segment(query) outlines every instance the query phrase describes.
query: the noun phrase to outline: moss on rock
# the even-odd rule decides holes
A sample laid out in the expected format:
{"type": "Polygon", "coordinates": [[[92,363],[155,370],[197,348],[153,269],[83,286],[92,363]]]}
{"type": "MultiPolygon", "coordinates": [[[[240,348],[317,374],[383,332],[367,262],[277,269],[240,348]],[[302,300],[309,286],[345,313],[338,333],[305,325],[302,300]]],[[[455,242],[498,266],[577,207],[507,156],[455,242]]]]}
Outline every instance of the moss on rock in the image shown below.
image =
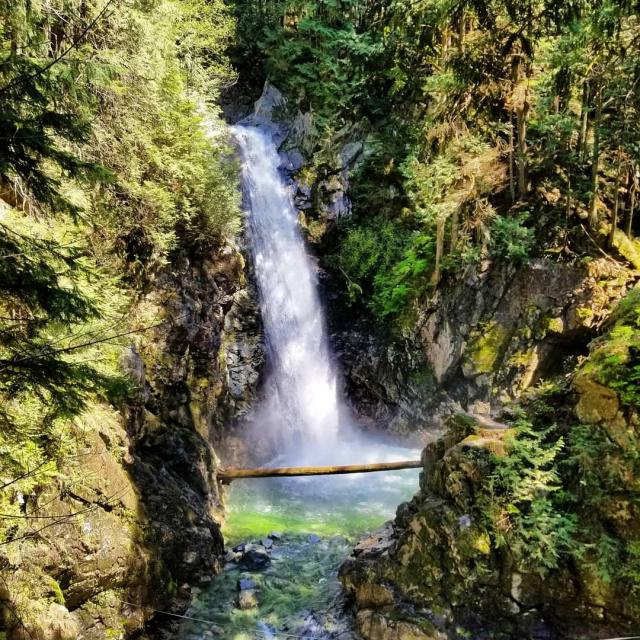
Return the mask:
{"type": "Polygon", "coordinates": [[[491,321],[481,328],[472,340],[467,350],[466,360],[463,368],[465,375],[472,376],[491,373],[499,359],[509,338],[507,330],[495,321],[491,321]]]}

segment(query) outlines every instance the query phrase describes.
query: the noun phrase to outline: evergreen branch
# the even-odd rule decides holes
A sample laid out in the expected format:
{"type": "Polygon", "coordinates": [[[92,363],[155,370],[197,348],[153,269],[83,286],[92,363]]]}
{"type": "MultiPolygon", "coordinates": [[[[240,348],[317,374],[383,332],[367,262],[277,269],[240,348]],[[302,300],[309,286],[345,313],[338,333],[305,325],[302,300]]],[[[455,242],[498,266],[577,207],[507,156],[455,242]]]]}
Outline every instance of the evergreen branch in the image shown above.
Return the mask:
{"type": "Polygon", "coordinates": [[[22,84],[33,80],[45,73],[62,60],[83,41],[90,31],[102,18],[106,13],[107,9],[118,0],[107,0],[106,4],[94,19],[87,26],[65,51],[46,65],[28,76],[20,76],[2,87],[0,87],[0,95],[22,84]]]}
{"type": "Polygon", "coordinates": [[[36,474],[37,471],[46,465],[53,462],[52,460],[44,460],[41,464],[37,465],[34,469],[26,471],[26,472],[6,483],[0,486],[0,490],[4,490],[7,487],[20,481],[21,480],[36,474]]]}
{"type": "MultiPolygon", "coordinates": [[[[129,489],[124,489],[108,497],[106,501],[100,502],[96,501],[92,503],[88,503],[88,501],[84,501],[85,504],[92,504],[88,507],[71,513],[51,515],[31,515],[27,514],[21,515],[17,515],[5,513],[0,513],[0,520],[5,519],[47,520],[57,520],[74,517],[85,514],[94,510],[98,507],[104,508],[106,506],[111,507],[113,501],[119,498],[125,492],[129,491],[129,489]]],[[[77,500],[81,500],[78,496],[72,495],[71,497],[77,500]]]]}
{"type": "Polygon", "coordinates": [[[189,315],[186,313],[176,318],[168,318],[157,323],[143,327],[129,330],[93,340],[90,340],[80,344],[57,349],[42,351],[35,354],[29,354],[16,359],[6,360],[0,360],[0,372],[18,365],[22,365],[27,362],[32,362],[40,359],[44,357],[49,357],[68,353],[99,344],[102,344],[118,338],[143,332],[162,326],[172,321],[181,319],[189,315]]]}
{"type": "MultiPolygon", "coordinates": [[[[25,478],[41,475],[44,471],[40,471],[40,469],[49,463],[53,463],[53,459],[47,459],[33,469],[26,472],[21,475],[14,478],[0,487],[0,491],[11,485],[16,483],[25,478]]],[[[103,455],[109,451],[106,448],[101,452],[91,451],[67,457],[62,459],[63,462],[94,455],[103,455]]],[[[39,510],[41,506],[36,509],[39,510]]],[[[52,501],[56,499],[55,497],[52,501]]]]}
{"type": "MultiPolygon", "coordinates": [[[[9,545],[10,544],[35,537],[43,531],[57,525],[74,524],[68,521],[69,516],[65,515],[56,520],[38,529],[26,533],[16,538],[0,542],[0,547],[9,545]]],[[[106,502],[100,503],[95,503],[91,508],[87,509],[85,513],[97,510],[99,508],[103,508],[106,506],[111,506],[117,499],[130,490],[131,489],[125,489],[117,492],[108,498],[106,502]]]]}

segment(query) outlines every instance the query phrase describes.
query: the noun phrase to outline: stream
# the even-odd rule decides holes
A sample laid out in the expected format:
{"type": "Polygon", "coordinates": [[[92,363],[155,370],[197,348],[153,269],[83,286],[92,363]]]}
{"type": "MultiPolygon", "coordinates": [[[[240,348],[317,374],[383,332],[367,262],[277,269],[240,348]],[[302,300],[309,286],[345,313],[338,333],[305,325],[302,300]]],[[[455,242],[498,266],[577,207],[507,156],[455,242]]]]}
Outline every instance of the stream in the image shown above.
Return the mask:
{"type": "MultiPolygon", "coordinates": [[[[198,590],[179,633],[180,640],[239,640],[268,639],[347,640],[355,637],[344,609],[337,570],[360,537],[392,518],[398,505],[411,498],[418,488],[418,469],[335,476],[234,480],[226,497],[227,517],[223,533],[227,544],[224,569],[208,586],[198,590]]],[[[267,373],[263,391],[264,400],[255,407],[251,423],[252,437],[259,441],[261,450],[277,451],[268,466],[335,465],[394,461],[419,458],[418,452],[359,433],[339,394],[337,373],[318,295],[314,262],[308,254],[286,183],[279,171],[280,159],[267,127],[248,122],[233,129],[241,152],[244,205],[267,345],[267,373]]]]}

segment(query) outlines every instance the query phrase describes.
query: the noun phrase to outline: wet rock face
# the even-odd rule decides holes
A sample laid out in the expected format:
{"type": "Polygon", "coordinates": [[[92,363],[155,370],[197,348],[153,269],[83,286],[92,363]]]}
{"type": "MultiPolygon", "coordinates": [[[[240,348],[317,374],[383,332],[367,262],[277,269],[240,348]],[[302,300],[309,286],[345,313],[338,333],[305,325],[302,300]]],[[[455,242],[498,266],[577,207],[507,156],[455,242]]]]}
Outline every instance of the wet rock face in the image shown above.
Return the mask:
{"type": "Polygon", "coordinates": [[[208,256],[182,256],[155,281],[154,287],[140,303],[140,311],[152,315],[151,325],[165,319],[154,331],[140,333],[122,355],[122,365],[137,388],[132,401],[119,412],[107,405],[92,405],[76,422],[79,437],[87,447],[70,459],[59,484],[54,478],[47,493],[27,497],[29,510],[60,523],[21,543],[7,556],[0,551],[0,569],[9,579],[0,591],[0,614],[4,616],[2,601],[11,601],[29,615],[29,633],[8,615],[9,640],[84,638],[94,640],[138,634],[155,608],[164,608],[174,595],[175,584],[186,594],[190,585],[218,571],[224,551],[221,531],[222,507],[215,476],[218,460],[214,446],[224,438],[226,423],[244,412],[257,386],[264,355],[257,303],[241,252],[231,244],[208,256]]]}
{"type": "Polygon", "coordinates": [[[311,113],[298,111],[275,86],[266,81],[262,94],[255,104],[253,113],[239,122],[261,127],[268,131],[278,147],[281,161],[280,168],[288,184],[292,199],[300,214],[300,220],[312,242],[318,242],[338,219],[350,215],[351,205],[348,195],[350,173],[364,152],[363,143],[356,132],[345,130],[335,135],[326,149],[326,156],[316,162],[319,141],[311,113]]]}
{"type": "Polygon", "coordinates": [[[225,381],[227,393],[224,404],[224,420],[220,414],[216,414],[215,420],[219,430],[223,431],[229,421],[236,422],[245,418],[249,413],[251,405],[257,391],[266,360],[266,352],[256,289],[252,282],[234,294],[232,306],[225,317],[222,336],[221,356],[226,374],[225,381]]]}
{"type": "Polygon", "coordinates": [[[422,351],[416,349],[411,341],[400,339],[392,340],[380,335],[365,323],[354,322],[344,329],[343,322],[334,320],[332,324],[336,329],[332,335],[344,378],[344,393],[351,408],[362,426],[374,430],[382,428],[401,437],[420,442],[438,432],[440,422],[433,410],[446,398],[439,389],[422,351]]]}
{"type": "Polygon", "coordinates": [[[224,549],[220,528],[222,508],[215,476],[218,460],[215,447],[224,440],[228,423],[245,412],[257,387],[264,359],[264,348],[254,285],[247,279],[246,260],[236,247],[228,245],[214,255],[201,257],[183,256],[158,285],[159,293],[169,300],[165,313],[170,320],[166,329],[160,329],[153,342],[139,345],[140,358],[144,364],[145,376],[139,392],[138,403],[131,408],[130,426],[134,440],[134,462],[131,467],[150,517],[151,533],[163,566],[179,584],[216,572],[224,549]]]}

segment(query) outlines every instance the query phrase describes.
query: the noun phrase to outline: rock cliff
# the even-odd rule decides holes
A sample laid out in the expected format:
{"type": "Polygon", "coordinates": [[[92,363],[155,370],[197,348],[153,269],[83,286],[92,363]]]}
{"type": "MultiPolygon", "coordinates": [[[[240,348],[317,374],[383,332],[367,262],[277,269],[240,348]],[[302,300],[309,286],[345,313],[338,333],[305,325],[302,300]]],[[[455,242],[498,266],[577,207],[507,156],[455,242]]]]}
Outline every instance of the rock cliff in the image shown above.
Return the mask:
{"type": "Polygon", "coordinates": [[[176,256],[135,306],[133,324],[152,327],[137,333],[121,358],[135,389],[129,401],[118,409],[105,404],[92,404],[76,422],[77,438],[84,443],[79,453],[69,458],[60,477],[51,477],[46,492],[24,497],[30,512],[39,514],[23,538],[0,548],[3,580],[0,589],[7,638],[75,640],[80,637],[94,640],[139,634],[155,608],[166,608],[175,597],[188,598],[191,585],[216,574],[224,547],[220,527],[224,514],[214,475],[218,460],[214,446],[223,440],[223,425],[247,409],[249,397],[255,392],[264,356],[259,319],[252,285],[247,281],[245,262],[237,247],[228,244],[209,256],[176,256]]]}
{"type": "Polygon", "coordinates": [[[640,576],[637,563],[639,490],[636,457],[640,440],[637,395],[619,381],[621,368],[636,367],[634,354],[638,342],[637,293],[634,289],[620,305],[608,332],[590,344],[589,355],[565,385],[547,395],[541,390],[529,395],[527,409],[545,447],[542,458],[530,443],[517,450],[521,429],[516,421],[512,427],[459,415],[449,420],[447,433],[424,449],[420,491],[410,503],[400,506],[395,520],[359,544],[341,569],[341,579],[353,602],[359,631],[369,640],[464,638],[572,638],[627,634],[637,627],[640,616],[636,595],[640,576]],[[510,494],[507,481],[517,483],[519,475],[536,473],[541,489],[524,501],[510,494]],[[520,516],[526,518],[528,540],[520,539],[517,529],[520,516]],[[545,534],[545,519],[554,521],[545,534]]]}

